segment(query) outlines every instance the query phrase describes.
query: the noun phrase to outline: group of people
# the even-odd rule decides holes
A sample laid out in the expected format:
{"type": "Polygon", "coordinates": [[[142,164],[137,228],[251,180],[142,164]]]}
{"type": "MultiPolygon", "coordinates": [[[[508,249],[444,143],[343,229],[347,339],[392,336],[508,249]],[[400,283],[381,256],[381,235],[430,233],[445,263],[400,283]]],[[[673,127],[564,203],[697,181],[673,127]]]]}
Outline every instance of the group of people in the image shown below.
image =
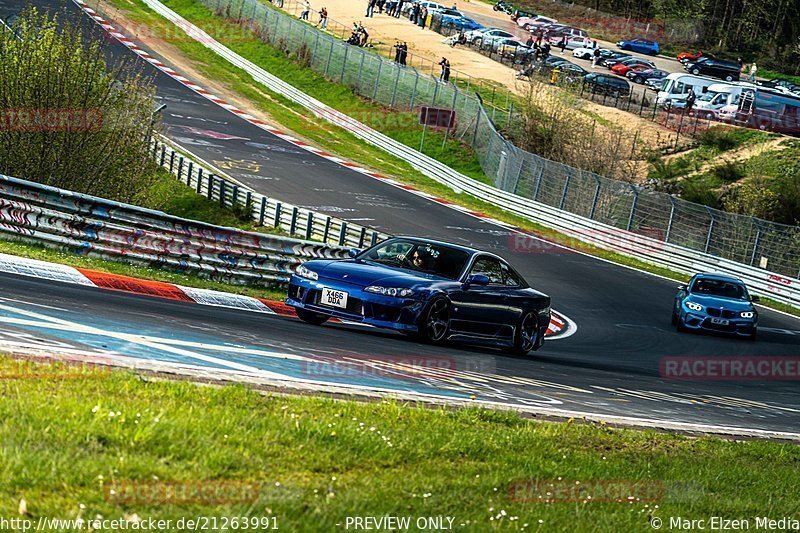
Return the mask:
{"type": "Polygon", "coordinates": [[[407,57],[408,53],[408,46],[406,42],[402,41],[397,41],[394,46],[395,52],[395,62],[402,66],[406,66],[407,57]]]}
{"type": "MultiPolygon", "coordinates": [[[[372,18],[376,10],[380,14],[384,14],[397,18],[403,15],[404,7],[407,2],[404,0],[366,0],[366,10],[365,17],[372,18]]],[[[427,7],[421,6],[417,1],[408,10],[408,18],[414,24],[424,28],[428,17],[428,11],[427,7]]]]}
{"type": "Polygon", "coordinates": [[[366,29],[359,21],[353,23],[353,26],[350,38],[347,41],[347,43],[356,46],[363,47],[368,43],[369,35],[366,29]]]}

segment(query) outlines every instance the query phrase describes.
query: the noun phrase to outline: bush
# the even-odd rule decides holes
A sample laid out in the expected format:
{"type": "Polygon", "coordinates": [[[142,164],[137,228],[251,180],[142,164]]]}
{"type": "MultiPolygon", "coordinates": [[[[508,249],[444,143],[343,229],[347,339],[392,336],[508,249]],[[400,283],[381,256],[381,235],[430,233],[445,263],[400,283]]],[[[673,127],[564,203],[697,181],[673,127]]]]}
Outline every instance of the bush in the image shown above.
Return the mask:
{"type": "Polygon", "coordinates": [[[0,99],[3,116],[0,122],[0,172],[25,179],[129,203],[149,187],[152,174],[148,170],[147,144],[153,133],[154,87],[127,63],[107,65],[100,38],[83,35],[80,28],[67,20],[57,20],[56,16],[39,14],[35,9],[27,9],[13,24],[13,32],[0,30],[0,99]]]}

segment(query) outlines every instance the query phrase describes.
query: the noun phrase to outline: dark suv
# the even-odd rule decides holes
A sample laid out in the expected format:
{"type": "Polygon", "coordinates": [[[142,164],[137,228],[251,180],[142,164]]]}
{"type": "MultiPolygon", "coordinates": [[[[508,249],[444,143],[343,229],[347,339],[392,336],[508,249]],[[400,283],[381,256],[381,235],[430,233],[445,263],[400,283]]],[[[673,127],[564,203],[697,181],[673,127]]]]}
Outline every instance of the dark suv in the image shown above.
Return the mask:
{"type": "Polygon", "coordinates": [[[631,91],[630,84],[624,79],[614,75],[598,73],[588,73],[584,78],[584,82],[593,93],[600,94],[605,94],[613,97],[628,96],[631,91]]]}
{"type": "Polygon", "coordinates": [[[705,75],[722,79],[729,81],[739,81],[741,68],[739,63],[721,60],[703,56],[695,62],[689,62],[684,65],[685,70],[694,75],[705,75]]]}

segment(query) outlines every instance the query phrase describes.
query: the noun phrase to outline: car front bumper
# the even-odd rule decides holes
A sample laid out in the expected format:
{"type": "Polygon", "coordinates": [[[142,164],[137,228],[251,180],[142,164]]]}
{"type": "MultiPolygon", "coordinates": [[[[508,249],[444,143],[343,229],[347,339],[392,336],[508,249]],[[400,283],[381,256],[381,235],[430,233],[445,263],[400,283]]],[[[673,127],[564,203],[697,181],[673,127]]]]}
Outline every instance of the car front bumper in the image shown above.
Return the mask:
{"type": "Polygon", "coordinates": [[[353,322],[358,322],[381,328],[391,329],[408,332],[417,332],[417,325],[426,303],[419,299],[389,297],[363,291],[360,286],[323,278],[316,281],[293,275],[290,282],[286,304],[292,307],[353,322]],[[328,288],[348,293],[347,307],[343,309],[320,304],[320,296],[323,288],[328,288]]]}
{"type": "Polygon", "coordinates": [[[704,312],[690,311],[685,311],[681,318],[683,324],[687,329],[696,330],[701,330],[727,333],[742,336],[751,336],[757,328],[757,319],[736,318],[726,319],[727,324],[720,324],[714,323],[714,319],[718,319],[720,317],[712,317],[704,312]]]}

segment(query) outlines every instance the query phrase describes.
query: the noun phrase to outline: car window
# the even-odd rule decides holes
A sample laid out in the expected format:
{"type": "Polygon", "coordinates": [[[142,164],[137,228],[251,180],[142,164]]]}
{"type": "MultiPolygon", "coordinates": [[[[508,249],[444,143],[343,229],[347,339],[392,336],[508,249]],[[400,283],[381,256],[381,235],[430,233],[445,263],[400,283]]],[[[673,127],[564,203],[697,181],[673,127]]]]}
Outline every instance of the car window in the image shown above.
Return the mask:
{"type": "Polygon", "coordinates": [[[521,280],[519,276],[511,267],[502,262],[501,267],[504,277],[504,286],[514,287],[522,285],[521,280]]]}
{"type": "Polygon", "coordinates": [[[357,259],[365,261],[370,261],[401,269],[420,271],[452,279],[457,279],[463,271],[469,258],[469,252],[441,244],[399,238],[384,242],[360,254],[357,259]]]}
{"type": "Polygon", "coordinates": [[[503,285],[504,283],[503,273],[500,262],[494,258],[485,257],[477,259],[474,264],[470,273],[472,275],[481,274],[488,277],[491,285],[503,285]]]}
{"type": "Polygon", "coordinates": [[[691,290],[692,293],[739,299],[746,299],[746,292],[744,286],[739,283],[723,280],[699,278],[693,284],[691,290]]]}

